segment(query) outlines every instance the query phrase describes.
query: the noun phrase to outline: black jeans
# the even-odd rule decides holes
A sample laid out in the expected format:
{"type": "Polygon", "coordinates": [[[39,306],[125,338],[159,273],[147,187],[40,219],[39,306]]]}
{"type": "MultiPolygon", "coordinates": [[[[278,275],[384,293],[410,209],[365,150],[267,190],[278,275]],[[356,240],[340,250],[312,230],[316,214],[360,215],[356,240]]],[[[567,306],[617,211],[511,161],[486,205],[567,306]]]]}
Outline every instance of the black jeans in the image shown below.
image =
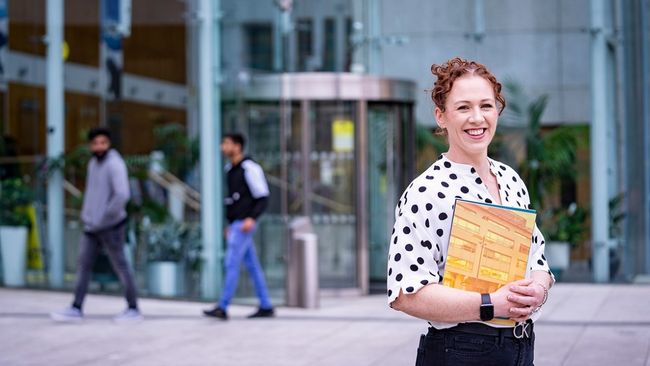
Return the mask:
{"type": "Polygon", "coordinates": [[[128,263],[124,254],[125,231],[126,225],[124,222],[114,227],[97,233],[84,233],[81,238],[79,244],[78,265],[76,277],[75,296],[73,306],[81,308],[86,294],[90,279],[91,274],[96,258],[101,247],[103,247],[107,255],[114,270],[118,276],[125,290],[125,295],[129,308],[137,309],[137,294],[134,279],[128,263]]]}
{"type": "Polygon", "coordinates": [[[427,335],[422,335],[417,353],[416,366],[430,366],[434,365],[451,366],[511,366],[533,366],[535,333],[529,338],[518,339],[510,337],[482,335],[466,333],[447,329],[441,331],[431,327],[427,335]]]}

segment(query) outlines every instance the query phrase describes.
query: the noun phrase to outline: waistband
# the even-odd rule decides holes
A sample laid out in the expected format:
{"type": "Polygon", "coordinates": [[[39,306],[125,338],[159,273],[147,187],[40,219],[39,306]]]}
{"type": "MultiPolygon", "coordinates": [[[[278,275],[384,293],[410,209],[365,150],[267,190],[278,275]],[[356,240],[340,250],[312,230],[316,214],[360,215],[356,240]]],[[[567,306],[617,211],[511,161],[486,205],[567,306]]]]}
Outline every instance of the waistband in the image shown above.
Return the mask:
{"type": "Polygon", "coordinates": [[[492,327],[482,323],[461,323],[453,327],[439,330],[433,327],[429,327],[429,334],[434,334],[440,332],[457,332],[488,336],[522,339],[532,338],[533,333],[534,323],[530,320],[525,321],[527,322],[519,323],[514,327],[510,328],[500,328],[492,327]]]}

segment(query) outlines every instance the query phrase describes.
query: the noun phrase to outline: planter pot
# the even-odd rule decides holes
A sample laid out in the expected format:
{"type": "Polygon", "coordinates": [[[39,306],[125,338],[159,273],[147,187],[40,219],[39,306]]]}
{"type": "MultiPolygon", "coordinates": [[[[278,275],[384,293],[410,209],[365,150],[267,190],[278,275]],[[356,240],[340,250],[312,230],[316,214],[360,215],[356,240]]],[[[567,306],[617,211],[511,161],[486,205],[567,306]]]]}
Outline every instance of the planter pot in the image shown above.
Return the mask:
{"type": "Polygon", "coordinates": [[[569,267],[570,263],[570,243],[566,242],[547,242],[545,246],[545,250],[544,252],[547,259],[552,272],[553,272],[557,279],[560,279],[563,272],[569,267]]]}
{"type": "Polygon", "coordinates": [[[161,261],[159,262],[149,262],[147,268],[147,278],[149,294],[156,296],[168,297],[172,297],[180,295],[182,291],[182,277],[183,273],[181,264],[177,262],[165,261],[161,261]]]}
{"type": "Polygon", "coordinates": [[[27,256],[27,239],[28,231],[27,227],[0,226],[0,238],[2,259],[3,277],[5,286],[14,286],[19,287],[25,285],[25,276],[27,256]]]}

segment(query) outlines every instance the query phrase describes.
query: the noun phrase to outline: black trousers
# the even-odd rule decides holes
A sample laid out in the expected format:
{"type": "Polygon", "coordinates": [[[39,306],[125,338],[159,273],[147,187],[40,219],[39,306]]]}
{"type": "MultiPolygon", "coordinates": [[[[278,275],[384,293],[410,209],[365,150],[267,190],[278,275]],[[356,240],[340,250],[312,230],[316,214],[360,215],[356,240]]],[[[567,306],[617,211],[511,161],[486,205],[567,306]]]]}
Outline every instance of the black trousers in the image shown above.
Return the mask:
{"type": "Polygon", "coordinates": [[[533,366],[535,337],[533,332],[530,338],[517,339],[512,337],[471,334],[448,329],[438,330],[430,327],[428,334],[421,336],[417,354],[416,366],[474,366],[533,366]]]}
{"type": "Polygon", "coordinates": [[[100,249],[103,247],[108,257],[113,268],[125,290],[125,295],[129,308],[137,309],[137,293],[133,275],[128,263],[124,254],[124,249],[126,221],[116,226],[98,233],[84,233],[81,238],[79,245],[78,264],[76,276],[75,294],[73,306],[81,308],[88,289],[92,269],[100,249]]]}

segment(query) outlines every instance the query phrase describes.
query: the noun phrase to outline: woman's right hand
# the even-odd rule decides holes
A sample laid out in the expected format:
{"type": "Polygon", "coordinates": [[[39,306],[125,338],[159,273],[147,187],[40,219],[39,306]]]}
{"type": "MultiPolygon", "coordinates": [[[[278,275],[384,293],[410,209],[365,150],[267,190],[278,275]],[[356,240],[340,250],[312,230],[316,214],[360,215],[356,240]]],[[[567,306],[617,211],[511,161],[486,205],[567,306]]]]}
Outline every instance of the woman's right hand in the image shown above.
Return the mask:
{"type": "Polygon", "coordinates": [[[513,294],[510,286],[527,286],[532,283],[532,279],[524,279],[516,281],[507,284],[496,291],[490,294],[491,300],[494,306],[494,316],[502,318],[510,318],[514,315],[510,311],[511,308],[527,307],[527,305],[523,305],[519,303],[513,302],[508,300],[509,295],[513,294]]]}

